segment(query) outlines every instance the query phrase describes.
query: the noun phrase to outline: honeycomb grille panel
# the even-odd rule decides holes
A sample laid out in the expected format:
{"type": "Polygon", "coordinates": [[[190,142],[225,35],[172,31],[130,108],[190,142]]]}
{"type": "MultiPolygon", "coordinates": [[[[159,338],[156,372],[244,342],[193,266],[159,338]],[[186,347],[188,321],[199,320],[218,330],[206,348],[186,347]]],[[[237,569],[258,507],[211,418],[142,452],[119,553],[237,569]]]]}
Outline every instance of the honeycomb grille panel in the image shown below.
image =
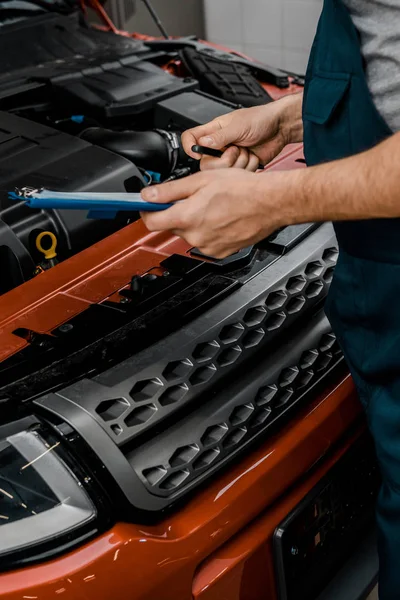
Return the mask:
{"type": "MultiPolygon", "coordinates": [[[[309,258],[288,269],[286,277],[281,274],[269,288],[267,277],[265,291],[260,287],[258,292],[229,313],[207,330],[208,324],[205,318],[204,332],[192,337],[180,353],[178,347],[171,353],[165,352],[163,356],[155,361],[151,356],[146,364],[139,356],[140,368],[136,368],[136,356],[124,377],[114,377],[113,384],[101,384],[102,378],[88,379],[86,396],[73,390],[71,400],[81,403],[97,420],[119,446],[131,441],[139,434],[156,425],[191,402],[223,378],[233,376],[241,364],[262,348],[276,347],[276,338],[293,325],[309,310],[326,295],[338,252],[335,247],[324,241],[320,248],[309,251],[309,258]]],[[[329,357],[320,358],[309,353],[298,368],[322,370],[329,357]]],[[[290,401],[287,390],[280,400],[281,405],[290,401]]],[[[252,422],[263,419],[252,414],[252,422]]]]}
{"type": "Polygon", "coordinates": [[[97,408],[96,411],[101,418],[106,422],[108,421],[112,421],[121,417],[125,413],[126,413],[130,405],[126,399],[122,398],[117,398],[110,400],[102,401],[97,408]]]}
{"type": "Polygon", "coordinates": [[[276,380],[260,386],[251,401],[233,407],[223,420],[207,427],[191,444],[177,449],[164,464],[148,468],[142,471],[140,475],[146,486],[154,493],[161,490],[175,492],[185,485],[241,447],[262,430],[267,428],[276,418],[291,406],[335,365],[341,360],[342,355],[334,334],[330,331],[323,334],[316,346],[305,350],[301,355],[298,362],[282,369],[276,380]]]}

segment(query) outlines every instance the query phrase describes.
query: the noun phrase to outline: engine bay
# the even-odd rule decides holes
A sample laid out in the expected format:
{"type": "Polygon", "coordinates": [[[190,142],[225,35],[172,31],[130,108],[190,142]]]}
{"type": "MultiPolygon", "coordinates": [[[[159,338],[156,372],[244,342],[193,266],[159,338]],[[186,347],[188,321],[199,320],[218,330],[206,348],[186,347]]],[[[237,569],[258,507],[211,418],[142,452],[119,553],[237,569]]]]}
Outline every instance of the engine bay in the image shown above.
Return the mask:
{"type": "MultiPolygon", "coordinates": [[[[32,210],[22,203],[8,200],[7,193],[18,187],[30,186],[58,191],[139,192],[145,185],[188,175],[198,169],[198,165],[184,153],[180,143],[180,133],[186,128],[203,123],[241,106],[258,104],[272,100],[269,95],[251,72],[240,60],[232,63],[231,56],[189,39],[170,47],[167,42],[146,42],[127,35],[119,35],[90,26],[81,10],[72,4],[63,9],[69,14],[40,10],[40,3],[30,2],[28,14],[3,8],[0,12],[0,260],[2,271],[0,295],[8,291],[138,219],[138,213],[119,213],[115,219],[97,221],[87,218],[85,211],[51,210],[32,210]],[[53,238],[58,252],[51,263],[46,259],[46,251],[53,238]]],[[[283,74],[267,71],[263,74],[286,86],[287,82],[283,74]]]]}

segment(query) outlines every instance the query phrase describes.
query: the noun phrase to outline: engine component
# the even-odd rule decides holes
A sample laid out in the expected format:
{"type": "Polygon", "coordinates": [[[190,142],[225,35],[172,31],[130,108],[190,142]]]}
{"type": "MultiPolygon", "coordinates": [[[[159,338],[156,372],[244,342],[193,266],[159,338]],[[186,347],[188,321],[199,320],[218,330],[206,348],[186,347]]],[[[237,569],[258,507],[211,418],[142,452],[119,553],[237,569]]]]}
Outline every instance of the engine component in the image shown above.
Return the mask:
{"type": "MultiPolygon", "coordinates": [[[[0,190],[10,190],[28,184],[39,188],[44,186],[60,191],[96,191],[113,192],[140,191],[146,184],[139,170],[129,161],[115,154],[94,146],[85,141],[10,114],[0,112],[0,190]]],[[[120,228],[133,218],[137,218],[137,213],[128,214],[115,220],[97,222],[86,219],[87,211],[73,211],[63,210],[53,211],[33,210],[25,206],[23,202],[9,201],[6,192],[0,192],[0,262],[1,266],[0,293],[5,292],[32,277],[43,256],[35,245],[38,235],[43,232],[52,232],[58,240],[58,258],[64,258],[85,248],[120,228]]]]}
{"type": "Polygon", "coordinates": [[[201,90],[223,99],[245,107],[249,107],[258,105],[262,105],[272,101],[271,97],[257,80],[246,66],[230,61],[225,60],[207,52],[188,47],[181,51],[181,55],[185,65],[195,78],[199,80],[201,90]]]}
{"type": "Polygon", "coordinates": [[[152,63],[141,61],[135,56],[129,59],[114,62],[111,71],[108,63],[100,62],[93,63],[90,69],[74,70],[49,79],[40,77],[44,81],[50,83],[56,99],[59,104],[70,110],[86,111],[90,109],[91,114],[98,117],[114,118],[141,113],[146,111],[153,107],[157,102],[182,92],[192,90],[198,87],[197,81],[190,79],[180,79],[168,73],[152,63]]]}
{"type": "Polygon", "coordinates": [[[149,55],[149,50],[142,42],[129,38],[115,35],[84,26],[78,14],[69,17],[52,14],[45,14],[2,29],[0,40],[0,88],[9,91],[11,87],[22,91],[27,85],[31,91],[42,85],[39,81],[38,72],[42,78],[50,79],[73,70],[84,69],[88,64],[109,62],[111,56],[116,60],[123,60],[127,57],[149,55]]]}
{"type": "Polygon", "coordinates": [[[43,271],[51,268],[58,263],[56,250],[57,244],[57,239],[53,232],[46,231],[42,231],[37,237],[35,243],[36,247],[39,252],[43,254],[44,259],[36,268],[34,274],[36,275],[43,271]],[[48,238],[50,239],[50,246],[47,248],[43,247],[43,240],[48,238]]]}
{"type": "Polygon", "coordinates": [[[162,130],[146,131],[118,131],[100,128],[90,128],[82,132],[80,137],[96,145],[116,153],[132,161],[137,167],[159,173],[164,177],[168,176],[178,167],[188,166],[193,161],[186,155],[181,146],[178,134],[162,130]]]}
{"type": "Polygon", "coordinates": [[[247,59],[233,52],[231,53],[225,52],[190,37],[183,37],[164,40],[151,40],[146,44],[154,50],[173,52],[177,52],[187,48],[192,48],[202,53],[216,58],[222,61],[233,63],[244,66],[251,71],[258,80],[275,85],[279,88],[288,88],[290,84],[288,77],[288,73],[270,65],[267,65],[260,62],[247,59]]]}
{"type": "Polygon", "coordinates": [[[181,94],[157,104],[155,111],[155,127],[164,130],[173,130],[182,132],[189,128],[204,124],[218,117],[231,112],[238,107],[233,104],[213,97],[207,94],[196,91],[181,94]]]}
{"type": "Polygon", "coordinates": [[[6,32],[2,33],[0,41],[0,99],[3,107],[15,109],[15,101],[9,99],[11,87],[14,95],[19,94],[18,102],[32,103],[34,93],[41,95],[50,91],[58,107],[67,111],[90,112],[91,116],[104,117],[120,117],[146,111],[159,101],[181,92],[198,88],[198,82],[190,78],[182,79],[174,76],[156,65],[144,59],[159,57],[160,52],[153,52],[143,43],[133,39],[85,27],[76,14],[68,17],[49,14],[21,23],[16,23],[6,32]]]}

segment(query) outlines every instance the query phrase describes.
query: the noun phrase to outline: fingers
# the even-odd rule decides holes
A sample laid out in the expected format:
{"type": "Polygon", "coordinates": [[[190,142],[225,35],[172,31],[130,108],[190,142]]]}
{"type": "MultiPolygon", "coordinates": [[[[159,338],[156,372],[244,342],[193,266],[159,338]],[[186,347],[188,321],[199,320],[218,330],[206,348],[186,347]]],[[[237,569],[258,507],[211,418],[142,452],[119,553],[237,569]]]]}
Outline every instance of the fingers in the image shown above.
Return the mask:
{"type": "Polygon", "coordinates": [[[257,171],[259,168],[260,162],[259,157],[251,152],[249,154],[249,160],[247,165],[246,170],[253,172],[257,171]]]}
{"type": "MultiPolygon", "coordinates": [[[[163,211],[151,212],[145,212],[141,213],[141,217],[149,231],[163,231],[167,230],[175,233],[181,236],[184,231],[190,226],[191,229],[198,227],[204,216],[203,210],[199,210],[197,200],[201,198],[202,194],[201,190],[203,186],[201,185],[192,188],[193,192],[188,192],[186,200],[175,204],[169,208],[163,211]]],[[[197,178],[194,175],[193,178],[201,181],[201,177],[197,178]]],[[[168,187],[166,185],[159,187],[168,187]]]]}
{"type": "Polygon", "coordinates": [[[259,159],[255,154],[244,148],[240,148],[236,146],[230,146],[224,153],[221,158],[203,157],[200,164],[202,171],[205,171],[215,169],[236,168],[246,170],[253,172],[257,171],[259,166],[259,159]]]}
{"type": "Polygon", "coordinates": [[[178,180],[151,186],[145,188],[140,192],[143,199],[149,202],[168,203],[185,199],[195,193],[203,186],[207,179],[206,174],[198,173],[178,180]]]}
{"type": "Polygon", "coordinates": [[[241,148],[239,154],[235,163],[233,166],[234,168],[245,169],[246,169],[249,162],[250,153],[245,148],[241,148]]]}
{"type": "Polygon", "coordinates": [[[241,153],[241,149],[236,146],[230,146],[223,154],[220,158],[209,157],[207,156],[203,156],[200,163],[201,170],[203,171],[215,169],[222,169],[234,167],[241,153]]]}
{"type": "Polygon", "coordinates": [[[157,212],[148,212],[140,213],[143,220],[148,230],[152,232],[168,230],[172,231],[176,230],[180,230],[184,228],[186,223],[184,216],[185,212],[180,205],[177,204],[163,211],[157,212]]]}

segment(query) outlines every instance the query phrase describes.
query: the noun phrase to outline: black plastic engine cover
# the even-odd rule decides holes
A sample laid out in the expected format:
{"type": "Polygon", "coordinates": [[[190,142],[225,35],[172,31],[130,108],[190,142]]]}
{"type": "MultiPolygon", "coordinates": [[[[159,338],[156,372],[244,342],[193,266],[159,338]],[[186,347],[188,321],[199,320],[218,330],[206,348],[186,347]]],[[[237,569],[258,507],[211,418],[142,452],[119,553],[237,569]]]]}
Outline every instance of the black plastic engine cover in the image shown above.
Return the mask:
{"type": "Polygon", "coordinates": [[[74,70],[84,68],[94,60],[99,61],[109,61],[111,55],[116,59],[135,54],[142,55],[149,52],[145,45],[140,41],[106,32],[98,31],[85,25],[76,13],[68,17],[55,14],[45,14],[3,27],[1,31],[0,42],[0,99],[6,94],[6,90],[15,89],[19,86],[28,85],[35,86],[33,82],[40,75],[50,77],[68,70],[74,65],[74,70]]]}
{"type": "Polygon", "coordinates": [[[141,113],[150,109],[158,102],[177,94],[198,88],[198,83],[193,79],[181,79],[170,74],[159,67],[149,62],[139,60],[134,56],[129,59],[99,64],[94,64],[80,71],[74,71],[50,79],[42,78],[51,84],[57,103],[71,110],[88,112],[97,117],[114,118],[141,113]]]}
{"type": "Polygon", "coordinates": [[[145,59],[156,58],[161,53],[152,51],[142,42],[132,38],[95,30],[76,16],[42,15],[3,28],[0,40],[0,108],[5,109],[32,104],[36,99],[39,103],[51,101],[59,109],[64,109],[68,115],[75,111],[94,117],[118,117],[140,113],[149,109],[156,103],[179,93],[192,90],[199,86],[196,80],[176,77],[145,59]]]}
{"type": "Polygon", "coordinates": [[[61,132],[7,113],[0,112],[0,255],[1,272],[0,293],[5,292],[33,276],[36,261],[41,259],[35,248],[36,235],[42,231],[51,231],[57,235],[59,256],[63,258],[93,244],[126,224],[127,214],[122,219],[98,221],[87,219],[87,211],[52,211],[32,210],[22,203],[8,200],[7,191],[12,191],[15,187],[32,186],[68,191],[91,191],[118,192],[139,190],[145,185],[141,174],[131,162],[117,155],[61,132]]]}
{"type": "Polygon", "coordinates": [[[216,55],[207,51],[188,47],[182,50],[181,55],[183,62],[195,78],[199,80],[200,84],[202,90],[215,96],[244,107],[248,107],[267,104],[272,101],[272,98],[266,91],[246,66],[233,61],[221,59],[216,55]]]}

